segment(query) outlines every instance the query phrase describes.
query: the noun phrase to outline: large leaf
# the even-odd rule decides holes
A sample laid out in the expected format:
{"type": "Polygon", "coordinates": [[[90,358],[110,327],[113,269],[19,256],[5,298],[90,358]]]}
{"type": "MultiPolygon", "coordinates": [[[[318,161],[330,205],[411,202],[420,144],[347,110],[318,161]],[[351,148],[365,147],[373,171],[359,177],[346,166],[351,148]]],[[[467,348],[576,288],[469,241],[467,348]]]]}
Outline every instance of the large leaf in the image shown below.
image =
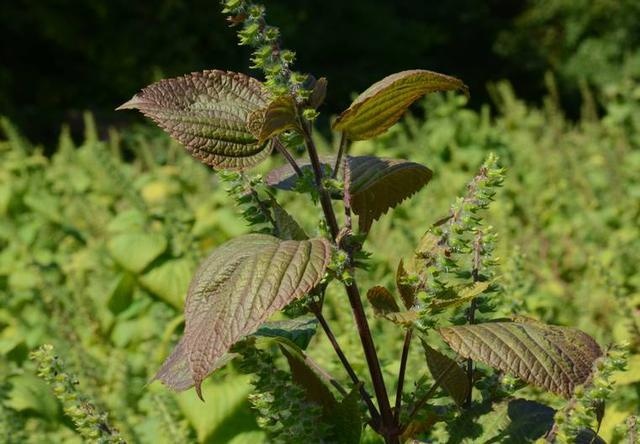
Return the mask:
{"type": "MultiPolygon", "coordinates": [[[[188,74],[175,78],[162,80],[145,88],[117,109],[138,109],[186,147],[193,156],[211,167],[240,170],[253,166],[267,157],[271,150],[271,143],[259,143],[248,127],[249,116],[268,106],[270,99],[269,94],[260,82],[243,74],[216,70],[210,70],[188,74]]],[[[253,124],[262,127],[259,121],[253,124]]]]}
{"type": "Polygon", "coordinates": [[[603,353],[597,343],[589,336],[578,329],[547,325],[540,323],[514,322],[496,322],[480,324],[456,326],[441,328],[439,332],[445,341],[461,356],[473,359],[515,375],[528,382],[569,398],[575,386],[584,383],[591,373],[593,362],[603,353]]]}
{"type": "Polygon", "coordinates": [[[201,264],[192,281],[188,292],[185,309],[185,332],[177,346],[158,372],[155,377],[174,390],[184,390],[195,384],[199,396],[201,381],[214,370],[224,364],[226,353],[235,342],[253,332],[272,314],[309,291],[319,283],[322,278],[331,255],[330,245],[323,239],[314,239],[303,241],[283,241],[272,236],[259,234],[250,234],[228,241],[217,249],[201,264]]]}
{"type": "Polygon", "coordinates": [[[349,157],[348,165],[351,175],[351,204],[353,212],[359,216],[359,231],[368,231],[372,223],[392,208],[418,191],[430,181],[432,173],[427,167],[413,162],[396,159],[379,158],[371,156],[349,157]]]}
{"type": "Polygon", "coordinates": [[[460,407],[464,404],[471,389],[467,375],[461,367],[453,360],[430,346],[422,339],[422,344],[425,351],[425,356],[429,370],[435,381],[439,380],[441,385],[460,407]]]}
{"type": "Polygon", "coordinates": [[[384,132],[390,127],[397,122],[410,105],[425,94],[438,91],[457,90],[467,92],[467,87],[459,79],[426,70],[409,70],[393,74],[373,84],[364,92],[338,117],[333,125],[334,130],[345,132],[350,140],[362,140],[371,138],[384,132]]]}

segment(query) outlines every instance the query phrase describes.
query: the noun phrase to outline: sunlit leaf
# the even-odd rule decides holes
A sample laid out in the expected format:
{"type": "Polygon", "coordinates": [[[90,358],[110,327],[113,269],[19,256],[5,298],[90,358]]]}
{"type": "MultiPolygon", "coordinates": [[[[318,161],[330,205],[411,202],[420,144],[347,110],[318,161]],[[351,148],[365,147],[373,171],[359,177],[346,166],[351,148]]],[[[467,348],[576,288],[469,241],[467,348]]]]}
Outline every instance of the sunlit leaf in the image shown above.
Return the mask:
{"type": "MultiPolygon", "coordinates": [[[[185,75],[181,77],[162,80],[145,88],[117,109],[137,109],[153,120],[170,135],[183,144],[192,155],[204,163],[213,167],[240,170],[253,166],[265,159],[271,151],[271,143],[259,143],[248,127],[249,115],[268,106],[270,99],[269,94],[260,82],[243,74],[216,70],[209,70],[185,75]]],[[[254,122],[254,125],[262,126],[261,122],[254,122]]]]}
{"type": "Polygon", "coordinates": [[[268,235],[250,234],[229,241],[219,247],[201,264],[190,285],[185,308],[185,330],[182,338],[172,353],[155,376],[172,389],[183,390],[195,384],[199,396],[201,381],[214,370],[224,364],[223,356],[235,342],[252,333],[272,314],[309,291],[319,283],[323,276],[331,255],[331,247],[325,239],[313,239],[305,241],[284,241],[268,235]]]}
{"type": "Polygon", "coordinates": [[[193,272],[195,268],[194,264],[188,259],[172,259],[152,269],[144,275],[140,277],[140,283],[154,294],[166,302],[177,308],[182,308],[193,272]]]}
{"type": "Polygon", "coordinates": [[[361,156],[357,157],[349,157],[348,164],[351,174],[351,204],[353,212],[359,216],[359,229],[364,232],[368,231],[372,223],[392,208],[418,191],[430,181],[432,173],[427,167],[413,162],[397,159],[380,158],[371,156],[361,156]]]}
{"type": "Polygon", "coordinates": [[[421,341],[424,349],[428,368],[434,380],[440,380],[440,385],[454,400],[460,406],[464,404],[471,389],[467,375],[463,369],[452,359],[429,346],[425,341],[421,341]]]}
{"type": "Polygon", "coordinates": [[[333,125],[333,130],[345,132],[350,140],[362,140],[371,138],[384,132],[390,127],[397,122],[411,104],[424,95],[436,91],[458,90],[468,93],[467,86],[461,81],[453,77],[425,70],[409,70],[390,75],[372,85],[355,99],[348,109],[338,117],[333,125]]]}
{"type": "Polygon", "coordinates": [[[457,297],[446,300],[436,300],[429,304],[429,309],[433,311],[437,311],[452,307],[456,307],[469,302],[477,297],[489,287],[490,282],[475,282],[474,284],[459,291],[457,297]]]}
{"type": "Polygon", "coordinates": [[[505,322],[496,322],[483,324],[455,326],[438,329],[441,336],[457,353],[466,358],[470,358],[512,374],[530,383],[566,397],[572,396],[574,387],[585,382],[592,371],[592,364],[603,353],[597,343],[589,336],[578,329],[548,325],[539,323],[505,322]]]}

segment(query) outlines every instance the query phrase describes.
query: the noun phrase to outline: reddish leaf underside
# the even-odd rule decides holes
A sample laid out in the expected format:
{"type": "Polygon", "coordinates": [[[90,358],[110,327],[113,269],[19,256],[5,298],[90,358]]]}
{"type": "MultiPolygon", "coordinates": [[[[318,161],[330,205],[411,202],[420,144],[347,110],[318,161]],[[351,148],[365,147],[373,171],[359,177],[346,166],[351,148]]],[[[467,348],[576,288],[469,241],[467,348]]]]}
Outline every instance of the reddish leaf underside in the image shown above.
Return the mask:
{"type": "Polygon", "coordinates": [[[146,87],[118,109],[137,109],[153,120],[170,135],[185,146],[193,156],[204,163],[213,167],[240,170],[253,166],[265,159],[271,151],[271,143],[259,143],[248,127],[249,116],[261,109],[266,108],[270,100],[270,95],[259,81],[243,74],[216,70],[209,70],[189,74],[175,78],[162,80],[146,87]]]}
{"type": "Polygon", "coordinates": [[[183,337],[155,376],[170,388],[180,391],[195,385],[199,396],[201,383],[206,376],[227,362],[227,352],[234,343],[253,332],[274,313],[315,287],[322,279],[331,255],[331,247],[325,239],[315,239],[300,241],[289,240],[283,241],[272,236],[259,234],[250,234],[229,241],[218,248],[201,264],[190,285],[185,307],[185,329],[183,337]]]}

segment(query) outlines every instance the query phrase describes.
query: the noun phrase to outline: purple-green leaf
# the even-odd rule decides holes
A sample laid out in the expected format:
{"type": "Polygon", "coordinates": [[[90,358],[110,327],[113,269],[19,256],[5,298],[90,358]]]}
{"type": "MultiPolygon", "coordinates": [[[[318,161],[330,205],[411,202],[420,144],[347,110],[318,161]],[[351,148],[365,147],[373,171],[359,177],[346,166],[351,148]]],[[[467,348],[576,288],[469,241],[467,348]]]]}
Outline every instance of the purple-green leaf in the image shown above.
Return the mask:
{"type": "Polygon", "coordinates": [[[202,380],[226,362],[226,354],[234,343],[253,332],[274,313],[309,291],[319,283],[324,274],[331,255],[331,247],[327,241],[319,238],[301,241],[281,240],[269,235],[250,234],[229,241],[218,248],[201,264],[190,285],[185,306],[185,329],[183,337],[153,379],[158,379],[174,390],[184,390],[194,385],[199,395],[202,380]]]}
{"type": "MultiPolygon", "coordinates": [[[[137,109],[153,120],[170,135],[183,144],[194,157],[206,164],[216,168],[242,170],[253,166],[265,159],[272,149],[271,143],[259,143],[257,137],[253,135],[249,127],[249,116],[267,107],[270,101],[270,95],[259,81],[243,74],[217,70],[201,71],[175,78],[162,80],[147,87],[117,109],[137,109]]],[[[262,122],[252,122],[256,126],[262,127],[262,122]]]]}
{"type": "Polygon", "coordinates": [[[439,333],[452,349],[465,358],[470,358],[512,374],[529,383],[570,398],[575,387],[585,382],[591,374],[594,361],[602,355],[602,351],[596,342],[588,335],[578,329],[548,325],[537,322],[495,322],[482,324],[454,326],[439,329],[439,333]]]}
{"type": "Polygon", "coordinates": [[[372,156],[360,156],[358,157],[349,157],[348,164],[351,174],[351,204],[353,212],[359,216],[359,228],[361,232],[367,232],[374,221],[378,219],[389,210],[417,192],[429,182],[433,173],[426,167],[417,163],[398,159],[379,158],[372,156]]]}
{"type": "Polygon", "coordinates": [[[409,70],[393,74],[375,83],[357,97],[355,101],[338,117],[333,125],[333,130],[345,132],[350,140],[363,140],[372,138],[384,132],[398,121],[411,104],[424,95],[436,91],[458,90],[468,93],[466,85],[459,79],[434,72],[423,70],[409,70]]]}
{"type": "MultiPolygon", "coordinates": [[[[432,173],[428,168],[417,163],[399,159],[380,158],[372,156],[348,156],[351,181],[350,187],[352,211],[359,216],[359,229],[363,232],[368,231],[374,221],[378,219],[389,210],[417,192],[431,180],[432,173]]],[[[271,186],[285,190],[293,190],[297,180],[297,176],[292,167],[288,164],[270,171],[265,177],[265,182],[271,186]]],[[[336,162],[334,158],[328,157],[321,160],[322,165],[328,168],[336,162]]],[[[312,167],[307,163],[298,163],[303,171],[312,167]]]]}
{"type": "Polygon", "coordinates": [[[249,119],[249,128],[260,144],[261,144],[287,130],[298,129],[299,131],[299,126],[297,118],[297,112],[295,100],[290,95],[285,95],[276,98],[270,102],[266,108],[252,113],[249,119]]]}

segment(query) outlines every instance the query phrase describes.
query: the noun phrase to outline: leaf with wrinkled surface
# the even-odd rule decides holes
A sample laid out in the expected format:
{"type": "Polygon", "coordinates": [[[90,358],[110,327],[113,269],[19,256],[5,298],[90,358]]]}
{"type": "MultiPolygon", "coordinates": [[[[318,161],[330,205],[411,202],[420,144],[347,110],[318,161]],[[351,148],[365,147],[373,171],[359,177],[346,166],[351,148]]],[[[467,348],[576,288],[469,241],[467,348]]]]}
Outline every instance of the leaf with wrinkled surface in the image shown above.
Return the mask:
{"type": "Polygon", "coordinates": [[[453,360],[430,346],[423,340],[422,343],[424,350],[428,368],[434,380],[440,380],[440,386],[453,398],[457,405],[462,406],[466,401],[468,394],[471,389],[467,375],[463,369],[453,360]]]}
{"type": "Polygon", "coordinates": [[[353,212],[359,216],[359,228],[361,232],[367,232],[373,222],[378,219],[389,210],[417,192],[431,180],[432,172],[425,166],[409,161],[397,159],[380,158],[372,156],[349,157],[348,164],[351,175],[351,204],[353,212]]]}
{"type": "MultiPolygon", "coordinates": [[[[183,144],[194,157],[206,164],[215,168],[241,170],[254,166],[266,158],[272,149],[270,143],[259,143],[248,127],[249,116],[256,111],[267,107],[270,101],[270,95],[259,81],[243,74],[216,70],[209,70],[189,74],[175,78],[162,80],[146,87],[118,109],[137,109],[153,120],[170,135],[183,144]]],[[[253,122],[261,127],[262,122],[253,122]]]]}
{"type": "Polygon", "coordinates": [[[345,132],[351,141],[369,139],[383,133],[398,121],[411,104],[424,95],[435,91],[461,90],[468,95],[468,87],[459,79],[427,70],[409,70],[390,75],[372,85],[355,99],[353,103],[338,117],[333,125],[333,130],[345,132]]]}
{"type": "Polygon", "coordinates": [[[495,322],[482,324],[454,326],[439,329],[439,333],[451,348],[463,357],[473,359],[512,374],[527,382],[567,397],[571,396],[575,387],[585,382],[591,374],[593,362],[602,355],[602,351],[596,342],[587,334],[577,329],[536,323],[495,322]]]}
{"type": "Polygon", "coordinates": [[[195,385],[199,396],[202,380],[217,368],[224,364],[224,356],[235,342],[254,332],[271,315],[316,286],[323,277],[331,255],[331,247],[325,239],[314,239],[302,241],[283,241],[272,236],[260,234],[249,234],[229,241],[217,248],[200,266],[191,282],[185,306],[185,330],[183,336],[154,378],[160,380],[172,389],[180,391],[195,385]]]}

